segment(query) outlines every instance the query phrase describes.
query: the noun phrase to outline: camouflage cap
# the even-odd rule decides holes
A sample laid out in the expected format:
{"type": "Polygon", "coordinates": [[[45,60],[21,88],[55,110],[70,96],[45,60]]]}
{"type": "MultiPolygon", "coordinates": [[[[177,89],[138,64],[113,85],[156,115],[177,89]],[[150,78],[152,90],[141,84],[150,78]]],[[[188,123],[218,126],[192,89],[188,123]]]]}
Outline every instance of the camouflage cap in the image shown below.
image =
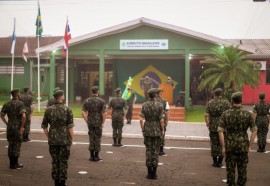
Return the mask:
{"type": "Polygon", "coordinates": [[[163,91],[161,88],[157,88],[156,91],[156,93],[159,93],[163,91]]]}
{"type": "Polygon", "coordinates": [[[156,88],[151,88],[148,92],[148,94],[152,94],[156,93],[156,88]]]}
{"type": "Polygon", "coordinates": [[[23,89],[24,92],[28,91],[29,89],[28,85],[27,87],[26,85],[23,89]]]}
{"type": "Polygon", "coordinates": [[[223,89],[221,88],[216,88],[214,91],[214,93],[222,93],[223,91],[223,89]]]}
{"type": "Polygon", "coordinates": [[[259,95],[260,96],[265,96],[265,93],[264,92],[260,92],[259,95]]]}
{"type": "Polygon", "coordinates": [[[56,98],[57,98],[64,95],[64,91],[62,90],[58,90],[54,92],[53,96],[56,98]]]}
{"type": "Polygon", "coordinates": [[[53,90],[54,94],[56,91],[60,90],[60,87],[55,87],[54,92],[53,90]]]}
{"type": "Polygon", "coordinates": [[[242,96],[242,92],[236,92],[231,95],[231,99],[237,98],[241,98],[242,96]]]}
{"type": "Polygon", "coordinates": [[[115,91],[115,93],[118,93],[122,90],[120,88],[116,88],[115,91]]]}
{"type": "Polygon", "coordinates": [[[262,99],[266,98],[265,97],[265,93],[264,92],[260,92],[259,94],[259,98],[262,99]]]}
{"type": "Polygon", "coordinates": [[[20,92],[20,89],[18,88],[16,88],[12,90],[11,91],[10,93],[12,94],[18,92],[20,92]]]}
{"type": "Polygon", "coordinates": [[[98,86],[94,86],[90,89],[93,91],[98,91],[99,89],[99,87],[98,86]]]}

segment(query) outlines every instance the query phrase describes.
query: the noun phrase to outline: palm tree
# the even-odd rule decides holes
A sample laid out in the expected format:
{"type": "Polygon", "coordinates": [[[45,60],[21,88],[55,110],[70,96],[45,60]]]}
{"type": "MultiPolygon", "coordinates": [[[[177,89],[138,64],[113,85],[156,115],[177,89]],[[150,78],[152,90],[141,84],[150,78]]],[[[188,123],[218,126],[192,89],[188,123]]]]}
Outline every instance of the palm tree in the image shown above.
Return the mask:
{"type": "Polygon", "coordinates": [[[234,91],[241,91],[244,84],[250,84],[253,88],[258,86],[260,79],[259,72],[256,68],[255,61],[248,59],[248,54],[243,51],[239,50],[238,47],[228,46],[230,47],[224,47],[223,50],[213,49],[213,55],[208,57],[202,62],[205,64],[209,64],[208,68],[202,73],[200,77],[201,81],[199,85],[200,90],[206,89],[210,90],[214,89],[218,85],[223,84],[224,89],[231,89],[234,91]]]}

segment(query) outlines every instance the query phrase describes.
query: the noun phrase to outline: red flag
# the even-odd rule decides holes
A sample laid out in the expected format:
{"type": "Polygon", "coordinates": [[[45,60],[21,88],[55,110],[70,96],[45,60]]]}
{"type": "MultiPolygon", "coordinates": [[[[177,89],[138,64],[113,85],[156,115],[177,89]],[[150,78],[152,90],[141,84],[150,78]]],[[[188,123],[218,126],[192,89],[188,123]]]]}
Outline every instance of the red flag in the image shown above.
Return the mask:
{"type": "Polygon", "coordinates": [[[66,56],[66,51],[68,48],[68,42],[71,38],[70,27],[69,29],[68,19],[67,21],[65,31],[64,38],[64,42],[62,50],[62,55],[65,56],[66,56]]]}
{"type": "Polygon", "coordinates": [[[23,48],[23,52],[22,55],[24,60],[27,62],[27,58],[29,53],[27,41],[26,40],[23,48]]]}

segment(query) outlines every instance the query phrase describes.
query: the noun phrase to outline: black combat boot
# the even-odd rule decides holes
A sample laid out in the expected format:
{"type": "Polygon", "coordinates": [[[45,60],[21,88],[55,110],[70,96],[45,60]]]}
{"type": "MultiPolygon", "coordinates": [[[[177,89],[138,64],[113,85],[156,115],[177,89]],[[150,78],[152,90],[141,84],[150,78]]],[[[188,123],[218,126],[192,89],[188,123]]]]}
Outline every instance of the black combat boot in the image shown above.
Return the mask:
{"type": "Polygon", "coordinates": [[[262,149],[261,152],[265,152],[265,145],[262,145],[262,149]]]}
{"type": "Polygon", "coordinates": [[[65,180],[60,180],[60,186],[67,186],[67,183],[66,185],[65,180]]]}
{"type": "Polygon", "coordinates": [[[10,163],[10,167],[8,168],[13,169],[17,169],[15,168],[14,157],[13,156],[9,156],[10,163]]]}
{"type": "Polygon", "coordinates": [[[159,155],[162,156],[167,154],[164,152],[164,147],[162,146],[161,145],[159,155]]]}
{"type": "Polygon", "coordinates": [[[148,171],[148,175],[145,177],[148,179],[152,179],[152,170],[153,172],[152,167],[147,167],[148,171]]]}
{"type": "Polygon", "coordinates": [[[153,179],[157,179],[157,173],[156,175],[157,167],[153,167],[152,178],[153,179]]]}
{"type": "Polygon", "coordinates": [[[263,146],[259,145],[258,146],[257,152],[262,152],[262,147],[263,146]]]}
{"type": "Polygon", "coordinates": [[[218,167],[217,157],[215,156],[213,156],[213,162],[212,166],[214,167],[218,167]]]}
{"type": "Polygon", "coordinates": [[[94,152],[95,151],[90,151],[90,156],[89,161],[95,161],[94,152]]]}
{"type": "Polygon", "coordinates": [[[219,156],[218,161],[218,167],[222,167],[223,166],[222,162],[223,160],[223,156],[219,156]]]}
{"type": "Polygon", "coordinates": [[[100,157],[99,156],[99,152],[95,152],[95,161],[99,161],[103,159],[100,157]]]}
{"type": "Polygon", "coordinates": [[[18,162],[18,157],[14,157],[14,162],[16,169],[20,169],[23,168],[23,164],[19,163],[18,162]]]}
{"type": "Polygon", "coordinates": [[[118,139],[118,143],[117,146],[119,147],[124,145],[121,143],[121,139],[118,139]]]}
{"type": "Polygon", "coordinates": [[[55,186],[60,186],[60,183],[58,179],[56,179],[54,180],[55,186]]]}
{"type": "Polygon", "coordinates": [[[117,146],[117,139],[115,138],[113,138],[114,144],[113,142],[112,146],[117,146]]]}

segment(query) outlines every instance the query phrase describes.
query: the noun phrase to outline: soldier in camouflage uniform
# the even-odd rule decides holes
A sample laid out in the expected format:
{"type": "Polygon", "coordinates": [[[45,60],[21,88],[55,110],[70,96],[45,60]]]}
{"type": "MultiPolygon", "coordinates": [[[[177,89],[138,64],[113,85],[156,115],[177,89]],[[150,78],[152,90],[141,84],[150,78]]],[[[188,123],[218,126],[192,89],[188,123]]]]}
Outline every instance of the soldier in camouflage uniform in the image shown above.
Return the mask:
{"type": "Polygon", "coordinates": [[[131,124],[132,116],[133,109],[133,105],[135,104],[137,98],[135,92],[131,89],[133,88],[129,86],[128,89],[127,87],[128,93],[126,94],[131,94],[127,100],[126,101],[126,102],[128,109],[126,114],[127,124],[131,124]]]}
{"type": "Polygon", "coordinates": [[[158,158],[161,142],[161,136],[164,135],[164,112],[163,105],[159,102],[155,100],[156,94],[156,90],[153,88],[148,91],[148,92],[150,100],[146,102],[142,105],[142,109],[140,115],[140,123],[144,138],[144,142],[146,149],[146,166],[148,170],[148,173],[147,178],[150,179],[157,179],[156,170],[157,172],[158,162],[158,158]]]}
{"type": "Polygon", "coordinates": [[[222,148],[222,152],[225,156],[226,153],[227,184],[229,186],[242,186],[246,185],[247,179],[247,174],[248,152],[250,151],[252,143],[253,143],[256,136],[257,128],[252,117],[252,115],[248,110],[243,110],[241,106],[242,100],[242,92],[235,92],[231,97],[233,104],[232,108],[228,110],[223,113],[220,120],[218,129],[220,141],[222,148]],[[236,165],[238,170],[238,174],[237,185],[235,182],[235,171],[236,165]],[[251,133],[250,139],[249,141],[247,131],[250,127],[251,133]],[[224,139],[224,131],[226,131],[225,140],[224,139]]]}
{"type": "Polygon", "coordinates": [[[164,134],[161,139],[161,145],[159,155],[162,156],[167,154],[164,152],[165,138],[165,134],[168,123],[168,110],[169,108],[167,107],[168,103],[166,99],[164,99],[160,96],[162,96],[162,89],[158,88],[156,90],[157,95],[156,100],[157,101],[161,103],[162,103],[164,111],[164,134]]]}
{"type": "Polygon", "coordinates": [[[113,142],[114,140],[113,146],[123,146],[121,142],[122,138],[122,129],[124,125],[124,117],[126,108],[126,104],[125,100],[121,98],[121,89],[119,88],[118,87],[115,91],[116,97],[115,97],[110,100],[108,109],[111,109],[112,107],[112,119],[113,137],[113,142]]]}
{"type": "Polygon", "coordinates": [[[144,92],[144,96],[145,96],[144,100],[145,102],[149,100],[148,91],[153,87],[153,83],[151,79],[150,80],[149,76],[145,76],[145,78],[142,84],[142,89],[144,92]]]}
{"type": "Polygon", "coordinates": [[[101,142],[102,132],[102,128],[104,127],[104,123],[106,118],[106,105],[104,100],[98,97],[99,91],[99,87],[95,86],[91,88],[92,93],[93,93],[92,97],[89,98],[84,101],[82,109],[82,115],[84,119],[88,126],[89,144],[90,157],[89,160],[92,161],[98,161],[102,160],[99,156],[101,142]]]}
{"type": "Polygon", "coordinates": [[[269,113],[270,105],[268,104],[264,101],[265,97],[265,92],[264,94],[263,92],[259,94],[259,97],[260,101],[256,104],[255,105],[253,110],[255,122],[258,129],[257,134],[258,142],[257,140],[258,148],[257,152],[265,152],[265,148],[266,144],[267,135],[269,128],[269,113]]]}
{"type": "MultiPolygon", "coordinates": [[[[46,107],[48,108],[50,106],[54,105],[56,103],[55,98],[52,98],[48,100],[46,107]]],[[[53,92],[55,93],[57,91],[61,89],[58,87],[56,87],[53,92]]]]}
{"type": "Polygon", "coordinates": [[[25,110],[23,102],[19,101],[19,89],[15,89],[11,91],[12,98],[13,99],[3,105],[1,112],[1,118],[3,121],[7,126],[7,140],[9,145],[8,146],[8,154],[10,162],[10,169],[19,169],[23,167],[23,165],[17,162],[20,155],[20,150],[22,142],[22,135],[23,135],[26,118],[26,110],[25,110]],[[8,117],[8,121],[6,121],[5,117],[6,113],[8,117]]]}
{"type": "Polygon", "coordinates": [[[71,109],[64,105],[64,90],[59,90],[54,93],[55,104],[47,108],[44,114],[44,117],[41,126],[43,129],[46,136],[48,137],[49,151],[52,158],[52,173],[51,171],[52,178],[55,182],[55,186],[64,186],[67,178],[68,161],[70,154],[70,150],[74,137],[74,133],[73,129],[74,125],[73,120],[73,114],[71,109]],[[48,132],[48,124],[50,127],[48,132]]]}
{"type": "Polygon", "coordinates": [[[22,141],[24,142],[32,141],[29,139],[30,127],[31,123],[31,119],[34,108],[34,98],[30,95],[28,87],[24,87],[23,92],[24,90],[24,94],[21,96],[20,96],[19,100],[23,102],[26,110],[26,119],[25,128],[22,141]]]}
{"type": "Polygon", "coordinates": [[[229,109],[230,105],[229,101],[222,98],[223,90],[220,88],[218,88],[214,90],[214,98],[208,102],[205,113],[205,121],[209,132],[211,147],[211,155],[213,159],[213,163],[212,166],[215,167],[221,167],[222,165],[223,157],[219,140],[218,131],[217,133],[218,123],[220,117],[224,111],[229,109]]]}

